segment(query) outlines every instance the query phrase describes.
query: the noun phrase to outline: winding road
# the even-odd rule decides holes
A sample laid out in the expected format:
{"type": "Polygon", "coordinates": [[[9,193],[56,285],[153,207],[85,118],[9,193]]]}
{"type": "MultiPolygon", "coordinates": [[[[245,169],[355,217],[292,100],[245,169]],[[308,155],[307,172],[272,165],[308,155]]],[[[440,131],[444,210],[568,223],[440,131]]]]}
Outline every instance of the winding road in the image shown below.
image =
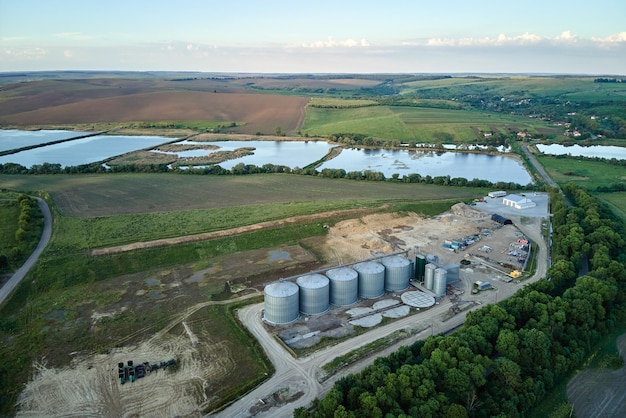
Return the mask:
{"type": "MultiPolygon", "coordinates": [[[[264,327],[261,317],[264,303],[244,307],[238,312],[239,318],[261,344],[276,370],[271,378],[223,410],[211,416],[222,418],[241,418],[254,416],[258,418],[275,417],[292,417],[296,408],[309,406],[314,399],[324,396],[332,387],[336,381],[345,375],[358,372],[368,365],[373,363],[375,358],[389,355],[403,345],[407,345],[431,335],[448,332],[464,323],[468,311],[462,312],[444,322],[435,322],[450,309],[450,303],[442,303],[424,312],[397,320],[387,325],[379,327],[341,343],[318,351],[307,357],[295,358],[283,348],[276,338],[269,334],[264,327]],[[412,329],[417,331],[424,323],[431,324],[425,329],[406,339],[399,341],[382,351],[367,357],[321,382],[322,366],[337,357],[350,352],[366,344],[402,329],[412,329]],[[253,415],[250,409],[261,404],[263,399],[280,389],[290,387],[303,387],[304,395],[293,402],[271,408],[253,415]]],[[[547,247],[537,227],[523,225],[519,221],[516,226],[539,245],[537,270],[533,276],[522,284],[508,284],[499,288],[493,302],[504,299],[513,295],[521,286],[535,281],[545,276],[547,267],[547,247]]]]}
{"type": "Polygon", "coordinates": [[[43,199],[33,196],[30,197],[36,199],[44,217],[44,225],[42,235],[36,248],[26,261],[0,289],[0,306],[6,300],[20,283],[37,261],[50,239],[52,231],[52,216],[49,208],[47,204],[43,199]]]}

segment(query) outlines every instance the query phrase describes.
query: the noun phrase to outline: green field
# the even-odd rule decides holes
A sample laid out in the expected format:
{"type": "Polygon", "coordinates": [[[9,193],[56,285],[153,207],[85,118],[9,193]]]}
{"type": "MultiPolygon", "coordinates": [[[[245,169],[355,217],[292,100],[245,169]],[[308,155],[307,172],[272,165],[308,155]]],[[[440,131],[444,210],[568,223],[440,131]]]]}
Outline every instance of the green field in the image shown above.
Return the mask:
{"type": "Polygon", "coordinates": [[[569,182],[573,182],[590,191],[593,191],[600,187],[624,182],[626,175],[626,169],[624,166],[608,164],[601,161],[590,161],[572,158],[559,158],[554,156],[544,155],[536,155],[537,159],[546,170],[552,179],[559,184],[562,185],[569,182]]]}
{"type": "Polygon", "coordinates": [[[612,193],[603,193],[596,196],[607,203],[609,207],[615,214],[621,218],[623,222],[626,222],[626,192],[616,192],[612,193]]]}
{"type": "Polygon", "coordinates": [[[307,107],[307,113],[302,132],[312,136],[326,136],[342,133],[354,133],[377,138],[392,140],[426,142],[437,142],[436,132],[451,134],[453,139],[462,142],[470,142],[478,140],[477,131],[491,131],[505,133],[509,131],[527,131],[533,133],[543,130],[551,130],[558,133],[553,127],[544,122],[518,116],[480,112],[475,111],[402,106],[373,106],[353,109],[331,109],[307,107]]]}

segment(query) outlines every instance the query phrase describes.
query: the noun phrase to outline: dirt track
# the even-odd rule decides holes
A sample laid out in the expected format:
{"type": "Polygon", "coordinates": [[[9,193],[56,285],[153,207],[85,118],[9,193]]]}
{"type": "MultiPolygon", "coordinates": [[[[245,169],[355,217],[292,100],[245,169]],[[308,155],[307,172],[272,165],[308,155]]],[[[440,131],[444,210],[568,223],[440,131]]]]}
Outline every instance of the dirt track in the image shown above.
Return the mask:
{"type": "Polygon", "coordinates": [[[244,233],[273,228],[289,224],[302,223],[333,217],[338,215],[355,216],[369,212],[369,210],[358,210],[342,210],[325,212],[311,215],[306,215],[287,218],[275,221],[271,221],[259,223],[252,225],[205,233],[172,238],[155,240],[110,247],[95,249],[91,251],[91,256],[107,255],[142,249],[181,244],[201,241],[230,236],[238,235],[244,233]]]}

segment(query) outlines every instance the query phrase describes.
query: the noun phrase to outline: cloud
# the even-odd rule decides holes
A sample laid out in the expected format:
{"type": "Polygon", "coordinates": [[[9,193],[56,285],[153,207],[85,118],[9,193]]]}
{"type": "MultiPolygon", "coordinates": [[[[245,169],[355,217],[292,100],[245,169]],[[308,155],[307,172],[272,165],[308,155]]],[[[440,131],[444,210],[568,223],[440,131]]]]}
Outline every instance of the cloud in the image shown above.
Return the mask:
{"type": "Polygon", "coordinates": [[[526,32],[520,35],[512,35],[500,34],[496,37],[468,38],[431,38],[424,41],[404,42],[403,46],[421,46],[425,45],[431,47],[477,47],[481,46],[486,47],[490,46],[494,47],[507,46],[522,46],[546,44],[561,46],[586,45],[607,46],[621,44],[626,44],[626,32],[610,35],[603,38],[593,37],[590,39],[581,38],[568,30],[556,36],[550,37],[542,36],[526,32]]]}
{"type": "Polygon", "coordinates": [[[57,33],[53,35],[54,37],[68,40],[79,41],[91,40],[94,37],[78,32],[60,32],[62,33],[57,33]]]}
{"type": "Polygon", "coordinates": [[[622,32],[615,34],[602,38],[592,37],[592,41],[603,44],[622,43],[626,43],[626,32],[622,32]]]}
{"type": "Polygon", "coordinates": [[[317,41],[310,43],[304,43],[299,46],[306,48],[329,48],[346,47],[350,48],[357,47],[369,47],[370,43],[365,39],[356,40],[351,38],[341,41],[337,41],[333,40],[333,38],[329,36],[326,40],[321,41],[317,41]]]}

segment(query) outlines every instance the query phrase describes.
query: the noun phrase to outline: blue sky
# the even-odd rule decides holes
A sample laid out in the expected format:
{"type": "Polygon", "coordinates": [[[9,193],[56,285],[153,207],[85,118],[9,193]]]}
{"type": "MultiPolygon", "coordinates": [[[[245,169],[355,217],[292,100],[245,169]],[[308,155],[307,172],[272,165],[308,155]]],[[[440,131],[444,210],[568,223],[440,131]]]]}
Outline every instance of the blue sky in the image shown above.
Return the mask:
{"type": "Polygon", "coordinates": [[[473,0],[406,1],[390,0],[300,1],[296,0],[164,1],[124,0],[93,1],[57,0],[0,0],[0,71],[59,70],[155,70],[268,73],[300,72],[315,73],[439,72],[448,73],[478,72],[626,74],[626,0],[569,1],[551,0],[473,0]]]}

